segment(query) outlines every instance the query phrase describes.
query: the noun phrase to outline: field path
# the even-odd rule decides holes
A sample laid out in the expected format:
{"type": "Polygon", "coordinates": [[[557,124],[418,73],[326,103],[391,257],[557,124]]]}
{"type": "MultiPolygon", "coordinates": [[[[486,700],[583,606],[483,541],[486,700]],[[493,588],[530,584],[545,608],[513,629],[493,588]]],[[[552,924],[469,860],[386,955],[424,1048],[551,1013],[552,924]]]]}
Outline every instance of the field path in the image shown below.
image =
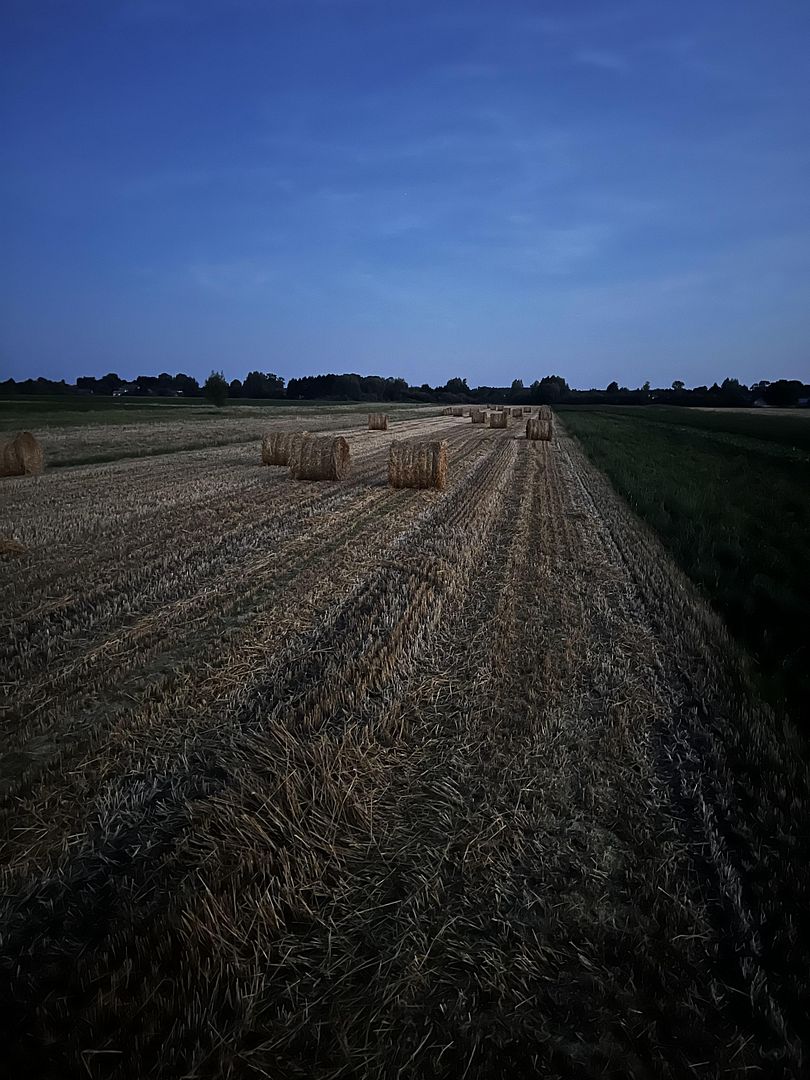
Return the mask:
{"type": "MultiPolygon", "coordinates": [[[[347,1077],[701,1077],[800,1076],[803,1051],[796,1022],[803,988],[780,959],[785,948],[757,875],[767,861],[754,815],[722,766],[734,743],[702,720],[715,709],[752,709],[722,629],[563,431],[551,446],[445,418],[414,422],[413,431],[450,438],[451,485],[447,493],[392,492],[380,482],[387,442],[361,437],[354,483],[292,487],[249,467],[242,450],[207,451],[207,466],[225,465],[220,507],[183,534],[170,498],[133,504],[124,526],[93,515],[83,552],[100,531],[109,539],[86,605],[75,583],[54,608],[45,597],[61,573],[44,555],[25,568],[36,603],[25,606],[24,578],[19,583],[20,643],[10,634],[7,657],[18,681],[7,691],[15,768],[5,768],[3,1015],[14,1064],[42,1076],[347,1077]],[[118,577],[115,545],[141,552],[136,574],[118,577]]],[[[136,488],[152,463],[130,466],[136,488]]],[[[174,483],[201,461],[189,454],[174,483]]],[[[45,511],[30,533],[46,536],[45,511]]],[[[788,794],[771,812],[787,816],[788,794]]]]}

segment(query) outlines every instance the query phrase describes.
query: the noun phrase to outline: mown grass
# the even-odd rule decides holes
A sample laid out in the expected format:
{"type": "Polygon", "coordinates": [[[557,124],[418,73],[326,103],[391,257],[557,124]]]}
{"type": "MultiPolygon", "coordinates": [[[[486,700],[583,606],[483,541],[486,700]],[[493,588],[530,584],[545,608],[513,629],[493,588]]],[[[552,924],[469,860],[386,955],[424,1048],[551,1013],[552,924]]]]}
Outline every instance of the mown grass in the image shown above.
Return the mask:
{"type": "Polygon", "coordinates": [[[564,409],[564,423],[636,511],[656,530],[671,553],[723,616],[732,633],[754,658],[764,697],[799,720],[810,690],[810,471],[810,460],[803,446],[810,448],[810,424],[804,418],[701,413],[681,409],[564,409]]]}

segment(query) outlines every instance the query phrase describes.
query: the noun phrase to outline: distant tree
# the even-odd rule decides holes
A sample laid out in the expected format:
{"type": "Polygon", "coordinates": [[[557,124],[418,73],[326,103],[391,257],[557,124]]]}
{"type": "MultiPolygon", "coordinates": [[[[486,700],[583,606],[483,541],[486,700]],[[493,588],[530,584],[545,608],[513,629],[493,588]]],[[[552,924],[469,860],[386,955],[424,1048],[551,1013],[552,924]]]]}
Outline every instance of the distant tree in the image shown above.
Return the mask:
{"type": "Polygon", "coordinates": [[[649,392],[651,387],[651,384],[649,380],[646,380],[643,385],[641,389],[645,392],[649,392]]]}
{"type": "Polygon", "coordinates": [[[619,387],[618,383],[614,380],[609,383],[606,388],[606,392],[615,394],[619,392],[619,387]]]}
{"type": "Polygon", "coordinates": [[[243,395],[252,398],[275,398],[284,396],[284,379],[272,373],[265,373],[257,371],[250,371],[243,382],[243,395]]]}
{"type": "Polygon", "coordinates": [[[788,407],[797,405],[799,397],[803,396],[804,386],[800,381],[780,379],[770,383],[764,391],[762,396],[769,405],[780,407],[788,407]]]}
{"type": "Polygon", "coordinates": [[[229,397],[237,397],[242,396],[243,390],[243,385],[241,381],[235,378],[229,383],[229,397]]]}
{"type": "Polygon", "coordinates": [[[514,379],[512,382],[509,395],[510,399],[515,400],[519,399],[524,394],[524,382],[520,379],[514,379]]]}
{"type": "Polygon", "coordinates": [[[720,396],[723,402],[728,405],[742,405],[747,404],[749,397],[747,387],[742,384],[735,378],[726,378],[721,385],[720,390],[720,396]]]}
{"type": "Polygon", "coordinates": [[[174,388],[185,396],[195,396],[199,395],[201,391],[197,379],[184,373],[179,373],[174,376],[174,388]]]}
{"type": "Polygon", "coordinates": [[[448,380],[443,389],[446,393],[461,394],[469,394],[470,390],[468,386],[466,378],[459,378],[455,377],[448,380]]]}
{"type": "Polygon", "coordinates": [[[672,383],[672,389],[678,392],[683,391],[685,385],[683,381],[679,380],[674,380],[672,383]]]}
{"type": "Polygon", "coordinates": [[[569,391],[569,387],[565,379],[557,375],[549,375],[540,380],[537,392],[533,399],[546,404],[554,404],[560,401],[563,397],[569,391]]]}
{"type": "Polygon", "coordinates": [[[203,392],[205,397],[209,402],[217,407],[222,407],[227,399],[228,395],[228,384],[222,372],[212,371],[208,377],[204,385],[203,392]]]}
{"type": "Polygon", "coordinates": [[[385,385],[383,393],[384,399],[388,401],[395,401],[402,400],[407,394],[409,388],[406,379],[389,377],[385,381],[385,385]]]}

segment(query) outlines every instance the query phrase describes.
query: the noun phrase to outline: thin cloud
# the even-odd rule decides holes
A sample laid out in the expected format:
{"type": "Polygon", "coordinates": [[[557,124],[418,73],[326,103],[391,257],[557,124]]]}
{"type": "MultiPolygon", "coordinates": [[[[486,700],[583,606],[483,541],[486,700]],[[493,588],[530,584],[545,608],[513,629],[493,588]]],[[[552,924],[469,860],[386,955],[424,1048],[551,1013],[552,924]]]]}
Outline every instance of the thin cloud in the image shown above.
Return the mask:
{"type": "Polygon", "coordinates": [[[580,49],[575,54],[574,59],[576,63],[615,73],[625,73],[629,66],[626,59],[616,52],[604,50],[586,49],[580,49]]]}

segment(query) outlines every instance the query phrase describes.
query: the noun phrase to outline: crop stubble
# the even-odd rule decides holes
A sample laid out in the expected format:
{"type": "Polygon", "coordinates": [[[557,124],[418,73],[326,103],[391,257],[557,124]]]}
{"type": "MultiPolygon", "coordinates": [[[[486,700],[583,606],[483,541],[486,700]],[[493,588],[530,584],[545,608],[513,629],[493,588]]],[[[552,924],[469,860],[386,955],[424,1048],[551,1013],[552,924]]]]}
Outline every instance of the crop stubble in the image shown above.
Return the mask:
{"type": "Polygon", "coordinates": [[[751,1068],[791,1076],[802,1054],[789,1010],[798,988],[769,974],[767,958],[738,951],[765,912],[757,900],[735,905],[731,878],[739,869],[706,829],[721,786],[724,819],[741,803],[716,761],[717,730],[700,742],[684,728],[696,684],[711,709],[727,642],[662,554],[564,435],[551,447],[444,418],[397,425],[398,432],[450,440],[450,482],[447,494],[393,491],[382,485],[388,436],[353,439],[354,477],[346,485],[296,485],[230,448],[160,462],[93,472],[82,516],[83,472],[29,509],[17,506],[19,529],[41,545],[14,575],[5,646],[8,750],[5,761],[3,990],[14,1061],[50,1077],[81,1065],[90,1076],[349,1076],[434,1075],[695,1076],[744,1076],[751,1068]],[[115,491],[106,518],[93,499],[93,477],[115,491]],[[69,554],[59,553],[59,507],[73,523],[69,554]]]}

